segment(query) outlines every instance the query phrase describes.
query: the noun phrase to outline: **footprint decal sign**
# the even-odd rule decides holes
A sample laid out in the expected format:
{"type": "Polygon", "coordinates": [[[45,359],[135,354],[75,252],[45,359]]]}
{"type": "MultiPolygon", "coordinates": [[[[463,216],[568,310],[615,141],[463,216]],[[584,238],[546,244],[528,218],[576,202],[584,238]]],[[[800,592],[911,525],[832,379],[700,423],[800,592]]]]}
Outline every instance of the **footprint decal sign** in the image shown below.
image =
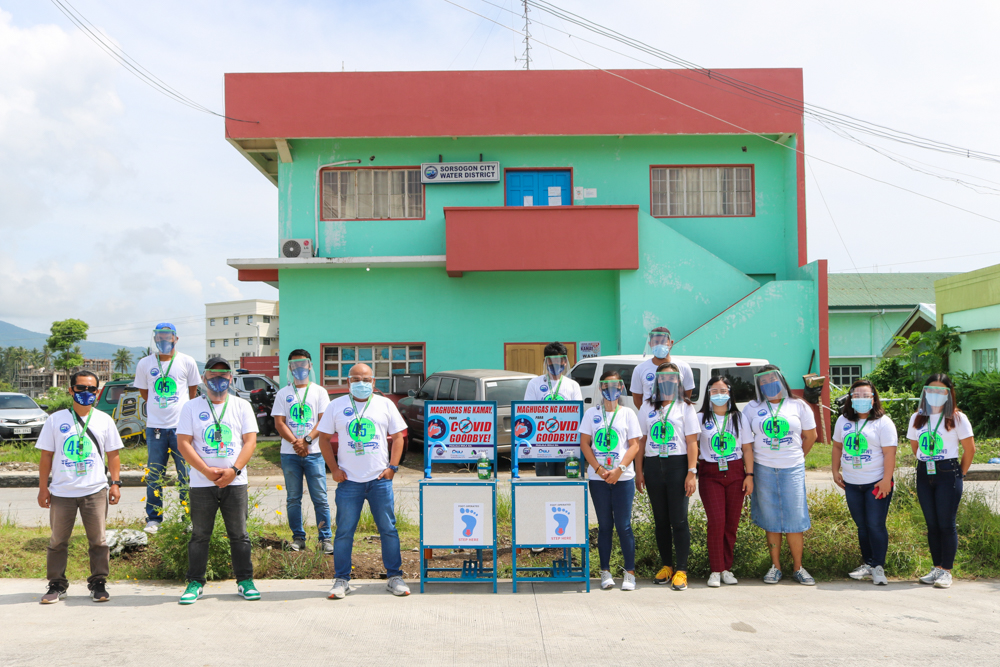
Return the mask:
{"type": "Polygon", "coordinates": [[[576,501],[567,501],[565,502],[546,502],[545,509],[546,535],[548,544],[576,544],[576,501]]]}
{"type": "Polygon", "coordinates": [[[486,519],[484,503],[454,503],[454,544],[475,546],[484,544],[483,531],[483,524],[486,519]]]}

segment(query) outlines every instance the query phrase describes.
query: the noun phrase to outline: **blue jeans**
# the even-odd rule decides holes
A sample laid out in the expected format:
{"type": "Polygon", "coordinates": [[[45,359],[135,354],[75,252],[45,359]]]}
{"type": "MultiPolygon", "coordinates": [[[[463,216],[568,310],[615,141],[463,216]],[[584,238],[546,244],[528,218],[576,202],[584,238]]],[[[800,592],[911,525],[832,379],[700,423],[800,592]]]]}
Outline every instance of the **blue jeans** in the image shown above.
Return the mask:
{"type": "Polygon", "coordinates": [[[303,477],[304,475],[316,516],[319,540],[328,540],[332,538],[331,522],[327,491],[325,463],[321,453],[315,453],[304,457],[294,454],[281,454],[281,461],[287,493],[286,500],[287,519],[293,534],[293,539],[306,540],[306,533],[303,527],[301,506],[303,491],[303,477]]]}
{"type": "Polygon", "coordinates": [[[382,560],[388,577],[402,576],[400,543],[395,523],[393,488],[391,480],[381,479],[362,483],[347,481],[338,483],[335,493],[337,527],[334,542],[335,579],[351,580],[353,539],[365,500],[367,500],[380,536],[382,560]]]}
{"type": "Polygon", "coordinates": [[[847,505],[858,530],[859,545],[864,563],[872,567],[880,566],[884,567],[889,542],[886,520],[893,492],[878,500],[873,494],[876,484],[872,483],[859,485],[845,482],[845,492],[847,505]]]}
{"type": "Polygon", "coordinates": [[[953,567],[958,544],[956,517],[963,491],[964,484],[958,459],[936,460],[936,475],[928,475],[926,471],[926,462],[920,461],[917,466],[917,495],[927,526],[927,535],[929,548],[934,565],[949,570],[953,567]]]}
{"type": "Polygon", "coordinates": [[[162,485],[161,478],[172,455],[177,471],[181,500],[187,500],[189,483],[187,466],[177,447],[176,429],[160,428],[146,428],[147,454],[147,466],[149,470],[146,475],[147,484],[146,497],[146,507],[147,521],[162,521],[162,511],[163,503],[161,495],[162,491],[162,485]]]}
{"type": "Polygon", "coordinates": [[[625,481],[618,481],[614,486],[601,480],[589,480],[589,487],[599,524],[598,547],[601,570],[609,570],[613,530],[617,530],[624,559],[624,563],[626,571],[635,571],[635,542],[631,524],[632,507],[635,491],[635,483],[633,479],[625,481]]]}

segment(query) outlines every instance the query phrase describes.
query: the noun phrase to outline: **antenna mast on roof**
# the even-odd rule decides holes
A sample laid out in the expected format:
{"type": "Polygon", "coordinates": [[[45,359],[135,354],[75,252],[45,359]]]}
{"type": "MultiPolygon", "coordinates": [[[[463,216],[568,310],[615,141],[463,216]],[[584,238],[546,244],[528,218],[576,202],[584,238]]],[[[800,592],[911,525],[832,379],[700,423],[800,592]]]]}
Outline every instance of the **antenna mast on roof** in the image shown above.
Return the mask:
{"type": "Polygon", "coordinates": [[[530,20],[528,15],[529,9],[528,4],[528,0],[523,0],[523,6],[524,12],[523,17],[525,22],[524,25],[524,38],[523,42],[525,46],[523,55],[524,56],[520,59],[524,61],[524,67],[526,70],[530,70],[530,64],[531,60],[530,53],[531,48],[530,43],[530,20]]]}

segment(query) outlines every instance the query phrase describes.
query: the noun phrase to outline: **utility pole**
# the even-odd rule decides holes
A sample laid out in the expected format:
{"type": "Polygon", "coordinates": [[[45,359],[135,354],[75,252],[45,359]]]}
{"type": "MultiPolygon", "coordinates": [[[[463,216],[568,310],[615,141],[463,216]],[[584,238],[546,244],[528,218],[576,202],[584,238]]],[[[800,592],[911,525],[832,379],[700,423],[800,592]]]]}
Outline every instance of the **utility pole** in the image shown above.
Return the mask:
{"type": "Polygon", "coordinates": [[[525,46],[523,58],[522,59],[525,63],[524,67],[526,70],[530,70],[530,64],[531,60],[530,53],[531,48],[530,43],[530,20],[528,15],[529,9],[528,4],[528,0],[523,0],[523,5],[524,13],[523,17],[525,22],[524,27],[524,38],[523,42],[525,46]]]}

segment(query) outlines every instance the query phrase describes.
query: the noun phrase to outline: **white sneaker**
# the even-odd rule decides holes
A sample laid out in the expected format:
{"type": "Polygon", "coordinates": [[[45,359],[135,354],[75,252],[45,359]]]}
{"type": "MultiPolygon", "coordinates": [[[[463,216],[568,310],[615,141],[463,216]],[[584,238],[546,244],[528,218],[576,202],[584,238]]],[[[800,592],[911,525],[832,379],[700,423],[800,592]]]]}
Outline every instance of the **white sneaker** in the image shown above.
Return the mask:
{"type": "Polygon", "coordinates": [[[941,576],[945,571],[941,568],[935,566],[928,574],[924,576],[919,578],[919,582],[925,584],[929,585],[933,585],[941,576]]]}
{"type": "Polygon", "coordinates": [[[145,532],[152,535],[157,533],[160,526],[160,522],[154,521],[148,521],[144,529],[145,532]]]}
{"type": "Polygon", "coordinates": [[[634,574],[627,572],[624,572],[624,577],[621,588],[622,591],[631,591],[635,590],[635,578],[634,574]]]}
{"type": "Polygon", "coordinates": [[[871,577],[873,571],[871,567],[867,564],[863,564],[848,574],[850,578],[857,580],[862,580],[871,577]]]}
{"type": "Polygon", "coordinates": [[[411,593],[409,588],[401,576],[393,576],[388,579],[386,588],[395,596],[407,596],[411,593]]]}
{"type": "Polygon", "coordinates": [[[888,581],[882,566],[876,566],[872,572],[872,580],[875,585],[887,585],[888,581]]]}
{"type": "Polygon", "coordinates": [[[600,572],[601,578],[601,583],[600,585],[602,589],[609,589],[614,587],[615,583],[611,573],[605,569],[600,572]]]}
{"type": "Polygon", "coordinates": [[[722,582],[727,585],[734,585],[738,584],[738,579],[734,576],[732,572],[726,570],[722,572],[722,582]]]}
{"type": "Polygon", "coordinates": [[[937,588],[949,588],[952,584],[952,574],[945,570],[941,570],[941,573],[936,580],[933,585],[937,588]]]}
{"type": "Polygon", "coordinates": [[[711,572],[707,582],[707,586],[710,587],[717,588],[721,586],[721,573],[717,572],[711,572]]]}
{"type": "Polygon", "coordinates": [[[342,579],[336,579],[333,586],[328,593],[328,599],[342,599],[352,591],[348,580],[342,579]]]}

